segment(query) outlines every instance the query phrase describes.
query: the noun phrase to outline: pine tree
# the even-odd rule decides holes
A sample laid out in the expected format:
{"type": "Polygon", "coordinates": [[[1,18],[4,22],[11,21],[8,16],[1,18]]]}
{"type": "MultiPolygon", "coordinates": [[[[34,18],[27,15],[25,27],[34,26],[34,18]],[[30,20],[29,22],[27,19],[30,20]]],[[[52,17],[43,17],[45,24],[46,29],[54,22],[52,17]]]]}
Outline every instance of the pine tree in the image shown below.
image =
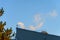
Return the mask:
{"type": "MultiPolygon", "coordinates": [[[[11,40],[11,36],[12,38],[14,36],[14,32],[12,35],[12,28],[8,29],[9,28],[6,29],[4,28],[6,24],[6,22],[4,22],[0,21],[0,40],[11,40]]],[[[0,18],[4,13],[4,11],[2,7],[0,10],[0,18]]]]}

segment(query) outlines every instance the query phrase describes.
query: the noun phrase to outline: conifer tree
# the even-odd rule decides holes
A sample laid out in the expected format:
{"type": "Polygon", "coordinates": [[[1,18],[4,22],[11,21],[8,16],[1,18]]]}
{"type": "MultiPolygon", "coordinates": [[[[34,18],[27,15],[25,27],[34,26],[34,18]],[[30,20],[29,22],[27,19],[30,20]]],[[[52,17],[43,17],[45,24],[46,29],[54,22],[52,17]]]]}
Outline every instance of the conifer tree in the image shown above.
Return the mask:
{"type": "MultiPolygon", "coordinates": [[[[0,40],[11,40],[11,36],[12,38],[14,36],[14,32],[12,35],[12,28],[8,29],[9,28],[6,29],[4,28],[6,24],[6,22],[0,21],[0,40]]],[[[2,7],[0,10],[0,18],[4,13],[4,11],[2,7]]]]}

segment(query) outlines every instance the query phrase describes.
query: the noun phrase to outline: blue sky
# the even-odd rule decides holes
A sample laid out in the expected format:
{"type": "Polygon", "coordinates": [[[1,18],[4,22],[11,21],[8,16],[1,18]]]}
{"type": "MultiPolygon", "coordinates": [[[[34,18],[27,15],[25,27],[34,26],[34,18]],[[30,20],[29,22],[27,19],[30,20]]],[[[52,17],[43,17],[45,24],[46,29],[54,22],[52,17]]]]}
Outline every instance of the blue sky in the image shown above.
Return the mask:
{"type": "MultiPolygon", "coordinates": [[[[7,22],[7,25],[4,27],[8,28],[12,27],[14,32],[15,30],[16,32],[16,26],[18,23],[22,23],[24,27],[25,26],[27,28],[31,26],[32,25],[35,27],[37,25],[41,22],[43,23],[42,26],[40,24],[41,27],[34,31],[40,32],[41,31],[46,31],[50,34],[52,34],[60,36],[60,17],[59,19],[60,15],[60,1],[59,3],[60,0],[0,0],[0,8],[3,7],[5,11],[3,16],[1,17],[0,18],[2,20],[7,22]],[[41,21],[40,19],[41,17],[41,21]],[[38,16],[38,17],[37,18],[37,16],[38,16]],[[37,21],[38,21],[38,22],[37,23],[37,21]]],[[[21,26],[20,24],[19,28],[21,26]]]]}

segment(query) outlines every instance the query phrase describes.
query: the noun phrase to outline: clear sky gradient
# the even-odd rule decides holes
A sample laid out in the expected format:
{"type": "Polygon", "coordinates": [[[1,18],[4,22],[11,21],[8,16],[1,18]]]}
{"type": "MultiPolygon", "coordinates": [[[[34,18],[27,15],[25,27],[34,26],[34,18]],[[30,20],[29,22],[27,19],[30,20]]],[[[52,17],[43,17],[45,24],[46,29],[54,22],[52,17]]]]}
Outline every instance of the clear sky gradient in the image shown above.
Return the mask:
{"type": "Polygon", "coordinates": [[[3,7],[5,11],[3,16],[1,17],[0,18],[1,19],[0,22],[2,20],[7,22],[7,25],[4,27],[8,28],[12,27],[14,32],[15,30],[16,32],[16,26],[18,23],[19,22],[25,23],[24,24],[24,26],[27,27],[31,25],[32,25],[36,26],[37,22],[35,21],[34,16],[35,15],[39,14],[41,17],[38,18],[41,18],[43,20],[43,24],[42,27],[36,30],[38,32],[42,31],[46,31],[50,34],[52,34],[60,36],[60,0],[0,0],[0,8],[3,7]]]}

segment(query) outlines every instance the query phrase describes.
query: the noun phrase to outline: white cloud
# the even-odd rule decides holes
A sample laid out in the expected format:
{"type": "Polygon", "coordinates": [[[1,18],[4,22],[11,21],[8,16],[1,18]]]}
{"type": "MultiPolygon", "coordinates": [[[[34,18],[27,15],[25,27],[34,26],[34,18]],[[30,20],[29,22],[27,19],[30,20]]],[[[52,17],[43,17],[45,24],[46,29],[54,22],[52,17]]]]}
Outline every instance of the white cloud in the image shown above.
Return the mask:
{"type": "Polygon", "coordinates": [[[25,29],[24,23],[20,22],[18,22],[18,25],[23,29],[25,29]]]}

